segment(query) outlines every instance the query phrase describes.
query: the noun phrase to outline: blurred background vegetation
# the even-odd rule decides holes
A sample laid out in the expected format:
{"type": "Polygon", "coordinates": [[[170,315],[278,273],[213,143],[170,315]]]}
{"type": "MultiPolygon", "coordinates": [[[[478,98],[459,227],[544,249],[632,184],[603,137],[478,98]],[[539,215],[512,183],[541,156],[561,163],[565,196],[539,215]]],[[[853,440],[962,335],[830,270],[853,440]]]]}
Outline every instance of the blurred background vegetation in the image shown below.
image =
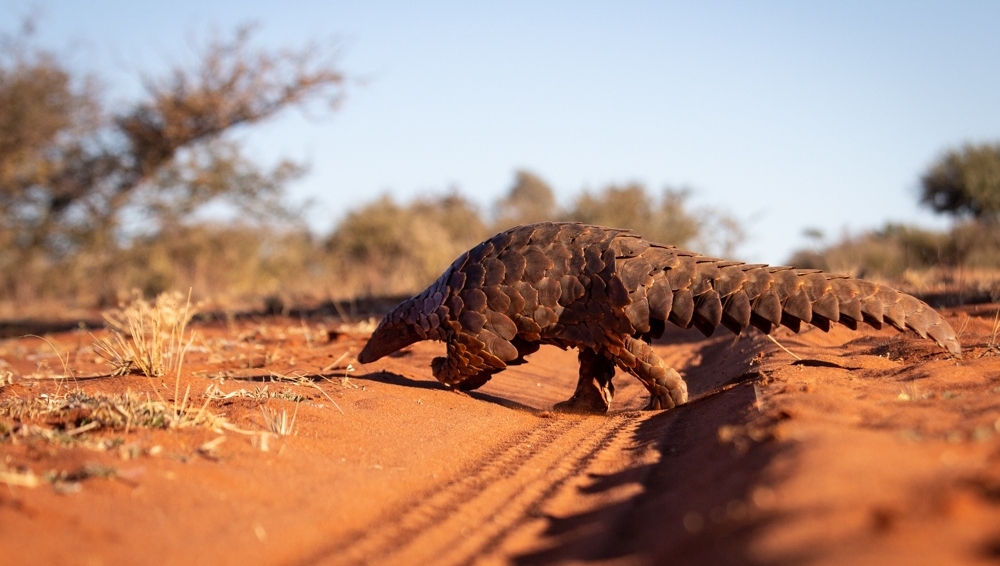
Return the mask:
{"type": "MultiPolygon", "coordinates": [[[[0,316],[35,314],[30,304],[88,309],[113,306],[137,290],[149,297],[170,289],[192,289],[196,298],[209,298],[221,308],[253,308],[266,299],[286,304],[412,293],[427,285],[461,252],[498,231],[518,224],[548,220],[573,220],[632,229],[650,239],[711,254],[737,258],[745,227],[726,211],[691,206],[689,191],[667,187],[658,193],[636,182],[583,190],[569,203],[559,204],[550,185],[530,171],[517,171],[505,195],[484,212],[456,191],[400,203],[385,195],[350,211],[327,235],[309,232],[286,195],[287,185],[307,172],[304,163],[284,162],[265,169],[246,157],[237,133],[293,107],[336,109],[346,86],[334,55],[313,45],[275,52],[255,47],[252,27],[204,43],[194,64],[174,67],[163,77],[144,77],[145,93],[135,101],[106,103],[98,77],[76,75],[53,54],[33,46],[30,21],[20,35],[0,38],[0,316]]],[[[920,202],[955,219],[952,230],[938,233],[896,224],[829,243],[820,232],[810,233],[816,245],[788,259],[794,265],[887,280],[916,292],[982,272],[989,283],[1000,264],[1000,144],[969,145],[944,153],[921,178],[920,202]]]]}
{"type": "Polygon", "coordinates": [[[1000,143],[988,144],[967,144],[960,148],[945,151],[920,178],[920,203],[954,219],[950,230],[940,232],[890,223],[879,229],[854,236],[845,235],[839,241],[828,243],[819,231],[807,233],[817,244],[811,249],[797,251],[789,260],[793,265],[851,274],[855,276],[883,280],[917,293],[949,288],[959,296],[958,300],[997,300],[1000,296],[1000,143]]]}

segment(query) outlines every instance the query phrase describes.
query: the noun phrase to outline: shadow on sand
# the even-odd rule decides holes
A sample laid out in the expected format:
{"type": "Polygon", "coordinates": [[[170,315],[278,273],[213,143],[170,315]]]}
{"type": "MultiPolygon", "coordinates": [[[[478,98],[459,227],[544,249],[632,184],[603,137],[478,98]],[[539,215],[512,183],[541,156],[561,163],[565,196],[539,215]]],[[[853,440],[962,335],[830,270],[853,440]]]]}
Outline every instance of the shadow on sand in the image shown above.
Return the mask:
{"type": "MultiPolygon", "coordinates": [[[[448,387],[435,380],[417,379],[412,379],[399,374],[382,370],[362,375],[351,374],[351,379],[357,381],[373,381],[412,388],[428,390],[450,391],[448,387]]],[[[479,391],[464,392],[452,391],[457,395],[464,395],[482,401],[512,409],[523,410],[536,413],[541,411],[530,406],[495,395],[479,391]]]]}
{"type": "MultiPolygon", "coordinates": [[[[581,513],[565,516],[546,516],[548,524],[541,536],[543,549],[514,557],[514,563],[525,566],[558,562],[584,562],[654,564],[760,564],[751,546],[756,533],[774,523],[789,520],[755,507],[755,490],[761,482],[761,473],[782,450],[776,443],[748,443],[741,448],[719,440],[720,426],[744,424],[756,409],[753,380],[757,375],[750,366],[750,359],[761,347],[760,335],[743,338],[735,349],[729,336],[707,340],[699,349],[703,362],[700,367],[687,368],[685,377],[691,387],[692,401],[681,407],[652,416],[641,424],[632,440],[636,446],[653,446],[660,456],[656,463],[636,466],[612,475],[591,475],[592,483],[581,489],[582,494],[610,493],[629,485],[641,484],[643,490],[630,498],[581,513]]],[[[800,555],[789,562],[796,562],[809,557],[800,555]]]]}

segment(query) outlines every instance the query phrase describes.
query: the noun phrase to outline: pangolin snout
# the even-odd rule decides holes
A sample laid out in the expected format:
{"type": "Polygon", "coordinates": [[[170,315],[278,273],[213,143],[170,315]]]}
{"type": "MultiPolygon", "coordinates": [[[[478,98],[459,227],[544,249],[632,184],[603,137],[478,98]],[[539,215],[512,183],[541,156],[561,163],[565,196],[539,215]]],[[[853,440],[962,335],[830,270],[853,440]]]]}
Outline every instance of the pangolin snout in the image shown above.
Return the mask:
{"type": "Polygon", "coordinates": [[[373,362],[386,356],[423,339],[408,325],[400,322],[390,323],[383,321],[373,334],[357,357],[358,362],[365,364],[373,362]]]}

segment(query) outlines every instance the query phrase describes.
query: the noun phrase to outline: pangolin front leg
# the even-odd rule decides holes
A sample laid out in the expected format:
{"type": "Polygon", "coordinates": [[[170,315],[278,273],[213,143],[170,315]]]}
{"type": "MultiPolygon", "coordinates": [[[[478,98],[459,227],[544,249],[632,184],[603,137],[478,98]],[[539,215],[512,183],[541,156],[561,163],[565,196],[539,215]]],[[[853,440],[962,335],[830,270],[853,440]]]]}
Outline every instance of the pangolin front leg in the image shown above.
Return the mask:
{"type": "MultiPolygon", "coordinates": [[[[504,368],[494,365],[484,369],[474,364],[466,347],[455,344],[449,346],[449,357],[437,357],[432,360],[432,371],[436,378],[451,387],[460,391],[469,391],[477,389],[486,383],[497,373],[504,368]]],[[[511,341],[517,352],[517,357],[506,362],[506,366],[526,363],[525,357],[539,350],[540,344],[516,338],[511,341]]],[[[481,366],[482,357],[474,357],[481,366]]]]}
{"type": "Polygon", "coordinates": [[[566,401],[558,403],[554,406],[555,410],[564,412],[601,414],[607,412],[613,397],[614,387],[612,382],[615,372],[615,361],[606,354],[597,352],[590,348],[581,348],[579,356],[580,366],[578,384],[572,397],[566,401]]]}

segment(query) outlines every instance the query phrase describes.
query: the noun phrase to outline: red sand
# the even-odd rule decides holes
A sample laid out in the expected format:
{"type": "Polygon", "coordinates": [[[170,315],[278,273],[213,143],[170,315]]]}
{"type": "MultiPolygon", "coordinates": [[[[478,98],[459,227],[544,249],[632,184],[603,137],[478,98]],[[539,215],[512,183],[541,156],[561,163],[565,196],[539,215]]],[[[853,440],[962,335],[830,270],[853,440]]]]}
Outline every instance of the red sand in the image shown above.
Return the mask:
{"type": "MultiPolygon", "coordinates": [[[[965,358],[957,362],[930,342],[890,330],[778,332],[777,340],[803,360],[797,361],[754,330],[737,341],[725,332],[705,341],[695,333],[672,330],[656,348],[688,380],[693,401],[673,411],[645,412],[646,393],[634,378],[619,374],[611,414],[590,417],[555,414],[548,409],[571,394],[576,376],[575,353],[546,348],[468,396],[446,390],[430,376],[429,361],[444,348],[428,342],[349,374],[328,367],[345,352],[357,352],[366,337],[349,335],[327,342],[320,323],[277,318],[195,327],[198,337],[179,381],[199,407],[210,384],[224,393],[260,388],[307,397],[297,406],[292,400],[237,398],[212,400],[207,408],[243,430],[262,431],[261,406],[296,417],[293,436],[270,436],[263,452],[260,436],[205,428],[96,430],[77,435],[84,441],[65,445],[15,432],[0,441],[0,472],[67,478],[32,488],[0,483],[0,553],[3,564],[466,564],[470,563],[733,564],[971,564],[1000,562],[1000,358],[993,347],[995,305],[948,314],[965,346],[965,358]],[[273,375],[311,377],[309,383],[270,382],[273,375]],[[116,441],[109,449],[94,449],[101,439],[116,441]]],[[[85,378],[109,371],[92,351],[90,333],[79,331],[48,336],[77,376],[77,380],[21,379],[0,389],[0,401],[79,389],[88,392],[152,392],[173,401],[174,381],[133,376],[85,378]]],[[[0,341],[0,358],[16,376],[64,372],[51,346],[35,337],[0,341]]],[[[75,427],[43,418],[37,425],[75,427]]]]}

